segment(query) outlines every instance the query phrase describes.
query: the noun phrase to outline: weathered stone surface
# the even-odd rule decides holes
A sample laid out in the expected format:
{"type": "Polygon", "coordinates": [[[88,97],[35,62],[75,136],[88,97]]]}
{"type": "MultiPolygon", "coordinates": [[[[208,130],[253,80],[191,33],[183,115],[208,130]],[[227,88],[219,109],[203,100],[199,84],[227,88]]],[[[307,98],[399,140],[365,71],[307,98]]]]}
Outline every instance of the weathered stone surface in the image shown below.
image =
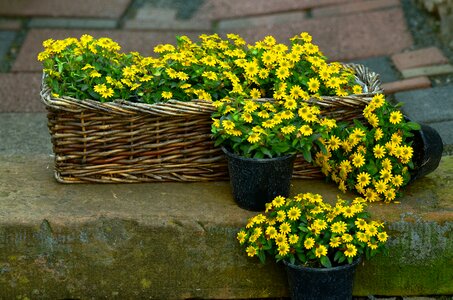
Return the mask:
{"type": "Polygon", "coordinates": [[[122,15],[129,4],[131,0],[81,0],[77,1],[67,0],[42,0],[38,1],[28,0],[16,0],[14,1],[0,1],[0,15],[5,16],[38,16],[61,17],[93,17],[118,18],[122,15]]]}
{"type": "Polygon", "coordinates": [[[248,41],[253,42],[263,38],[268,35],[272,35],[282,42],[286,41],[293,36],[298,34],[303,31],[309,32],[313,37],[313,42],[318,44],[323,53],[333,60],[351,60],[377,56],[389,55],[399,52],[412,45],[412,38],[406,26],[404,16],[400,8],[395,8],[382,11],[371,12],[355,15],[338,16],[329,18],[317,18],[284,24],[277,24],[270,27],[252,27],[236,31],[248,41]]]}
{"type": "MultiPolygon", "coordinates": [[[[429,123],[429,126],[433,127],[441,136],[443,142],[446,146],[450,145],[453,146],[453,120],[449,120],[451,121],[447,121],[435,122],[429,123]]],[[[449,148],[453,148],[453,147],[446,147],[447,149],[449,148]]],[[[449,152],[451,156],[453,153],[449,152]]]]}
{"type": "Polygon", "coordinates": [[[4,113],[0,113],[0,153],[3,155],[13,155],[17,154],[26,155],[46,155],[48,156],[52,154],[51,138],[47,126],[47,118],[45,113],[4,113]]]}
{"type": "Polygon", "coordinates": [[[63,39],[69,37],[75,37],[79,38],[82,34],[90,34],[97,38],[102,37],[109,37],[118,42],[122,47],[122,51],[126,52],[133,51],[137,51],[144,55],[152,55],[154,46],[161,43],[170,43],[174,44],[176,41],[176,35],[180,35],[185,34],[192,38],[196,39],[202,32],[187,32],[183,30],[170,32],[131,31],[119,30],[83,30],[45,29],[31,29],[28,33],[15,62],[13,66],[13,71],[42,71],[41,63],[37,61],[37,54],[41,51],[43,51],[42,42],[47,39],[51,38],[56,39],[63,39]]]}
{"type": "Polygon", "coordinates": [[[45,107],[40,101],[39,91],[40,92],[42,73],[5,73],[0,75],[0,112],[41,112],[45,111],[45,107]]]}
{"type": "Polygon", "coordinates": [[[0,30],[20,30],[22,26],[22,21],[13,19],[0,19],[0,30]]]}
{"type": "MultiPolygon", "coordinates": [[[[19,295],[38,298],[178,298],[247,298],[287,296],[286,278],[281,265],[270,262],[262,266],[257,260],[248,258],[235,240],[235,233],[253,213],[238,208],[232,200],[228,182],[199,183],[131,184],[99,184],[65,185],[56,183],[52,176],[52,164],[49,158],[41,157],[9,156],[0,160],[0,269],[2,273],[0,280],[1,297],[15,298],[19,295]]],[[[453,293],[453,235],[453,197],[449,183],[453,178],[453,157],[444,157],[438,170],[410,186],[400,204],[385,205],[377,203],[370,206],[375,217],[387,221],[391,235],[388,255],[381,255],[363,263],[357,270],[354,295],[436,295],[453,293]]],[[[293,181],[292,193],[309,191],[322,194],[329,199],[335,199],[337,191],[335,186],[319,181],[293,181]]]]}

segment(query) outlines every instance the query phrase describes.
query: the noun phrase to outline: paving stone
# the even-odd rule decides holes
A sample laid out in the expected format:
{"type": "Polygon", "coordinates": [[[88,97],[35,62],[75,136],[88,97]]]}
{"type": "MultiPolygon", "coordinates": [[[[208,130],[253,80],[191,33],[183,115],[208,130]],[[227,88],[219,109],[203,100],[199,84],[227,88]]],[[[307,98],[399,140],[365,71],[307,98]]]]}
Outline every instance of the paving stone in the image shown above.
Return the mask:
{"type": "Polygon", "coordinates": [[[88,28],[111,29],[116,28],[118,21],[111,19],[102,19],[86,18],[82,19],[66,18],[33,18],[28,22],[28,27],[33,28],[88,28]]]}
{"type": "Polygon", "coordinates": [[[260,0],[249,0],[245,1],[241,0],[206,0],[203,6],[195,13],[194,18],[207,18],[213,20],[218,20],[249,16],[269,14],[269,13],[286,12],[298,10],[306,10],[318,7],[350,2],[359,2],[362,0],[306,0],[302,1],[298,0],[268,0],[264,1],[260,0]]]}
{"type": "Polygon", "coordinates": [[[0,16],[21,16],[28,17],[32,16],[55,17],[90,17],[113,18],[120,18],[130,4],[131,0],[80,0],[76,1],[72,0],[41,0],[37,1],[31,0],[17,0],[13,1],[0,1],[0,16]]]}
{"type": "Polygon", "coordinates": [[[3,155],[21,154],[32,155],[34,156],[40,154],[48,155],[52,154],[51,138],[47,126],[47,120],[46,113],[0,113],[0,140],[2,141],[0,144],[0,154],[3,155]]]}
{"type": "Polygon", "coordinates": [[[207,20],[191,19],[187,20],[178,18],[177,15],[178,11],[176,9],[168,8],[157,8],[150,6],[146,6],[141,8],[134,19],[128,20],[124,23],[124,28],[129,29],[143,29],[176,30],[211,30],[211,21],[207,20]]]}
{"type": "Polygon", "coordinates": [[[20,30],[22,27],[22,21],[14,19],[0,19],[0,30],[20,30]]]}
{"type": "Polygon", "coordinates": [[[396,100],[400,102],[404,102],[403,111],[410,117],[416,121],[427,123],[448,121],[453,120],[453,85],[448,86],[436,87],[435,88],[412,91],[397,93],[395,95],[396,100]]]}
{"type": "Polygon", "coordinates": [[[294,22],[298,22],[306,18],[306,12],[302,11],[298,11],[294,12],[289,12],[259,16],[252,17],[238,18],[223,20],[218,23],[218,30],[233,30],[238,28],[257,27],[270,27],[278,24],[294,22]]]}
{"type": "Polygon", "coordinates": [[[435,65],[445,64],[449,62],[448,60],[439,48],[435,47],[430,47],[412,51],[395,54],[391,58],[396,67],[400,71],[413,68],[435,65]]]}
{"type": "Polygon", "coordinates": [[[447,64],[443,64],[445,65],[425,66],[427,67],[414,68],[403,70],[402,69],[401,73],[404,78],[408,78],[422,76],[429,76],[442,75],[446,74],[453,73],[453,65],[447,64]]]}
{"type": "Polygon", "coordinates": [[[393,82],[389,82],[382,84],[382,90],[383,88],[385,94],[394,94],[394,93],[406,91],[411,90],[422,89],[431,87],[431,82],[428,77],[424,76],[420,76],[422,77],[416,77],[408,79],[401,80],[393,82]]]}
{"type": "Polygon", "coordinates": [[[196,39],[202,32],[187,32],[183,30],[170,32],[127,31],[123,30],[85,30],[73,29],[69,30],[57,29],[31,29],[27,35],[12,69],[14,71],[42,71],[42,65],[36,58],[38,53],[43,50],[42,43],[45,40],[50,38],[57,39],[63,39],[69,37],[79,37],[84,34],[90,34],[97,38],[102,37],[109,37],[116,41],[121,45],[124,52],[137,51],[144,55],[152,55],[154,46],[160,43],[175,43],[175,36],[185,34],[191,38],[196,39]]]}
{"type": "Polygon", "coordinates": [[[389,57],[387,56],[382,56],[378,57],[374,57],[360,60],[355,60],[351,62],[361,64],[366,66],[372,71],[376,72],[380,77],[381,83],[391,82],[399,80],[399,74],[394,68],[389,57]]]}
{"type": "Polygon", "coordinates": [[[0,112],[41,112],[45,111],[45,107],[40,101],[40,97],[39,95],[41,83],[41,73],[7,73],[5,74],[0,74],[0,112]]]}
{"type": "Polygon", "coordinates": [[[327,57],[332,60],[345,60],[347,61],[369,57],[389,55],[399,52],[411,46],[413,42],[412,37],[407,28],[403,12],[400,8],[393,8],[383,11],[369,12],[356,15],[349,15],[327,18],[317,18],[282,24],[273,25],[265,28],[261,27],[254,27],[237,30],[238,33],[251,43],[261,39],[268,35],[274,35],[280,42],[287,41],[291,37],[303,31],[309,32],[313,37],[313,42],[319,45],[320,48],[327,57]]]}
{"type": "Polygon", "coordinates": [[[364,12],[374,10],[382,9],[399,6],[401,2],[398,0],[373,0],[369,1],[351,2],[341,4],[318,8],[313,9],[311,13],[312,17],[327,17],[340,15],[347,14],[364,12]]]}

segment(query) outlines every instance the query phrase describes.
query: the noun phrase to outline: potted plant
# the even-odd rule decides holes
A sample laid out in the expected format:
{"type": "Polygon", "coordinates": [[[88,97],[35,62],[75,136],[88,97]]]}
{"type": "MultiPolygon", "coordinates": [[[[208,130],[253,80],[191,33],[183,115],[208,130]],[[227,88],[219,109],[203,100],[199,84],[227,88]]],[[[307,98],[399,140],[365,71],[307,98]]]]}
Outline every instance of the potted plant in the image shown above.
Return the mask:
{"type": "Polygon", "coordinates": [[[407,119],[400,110],[401,104],[393,105],[387,101],[383,94],[376,94],[363,111],[364,121],[355,120],[353,124],[341,122],[328,133],[328,139],[322,140],[327,152],[316,152],[314,163],[321,166],[323,173],[336,183],[341,191],[352,190],[357,192],[366,198],[370,202],[382,200],[386,202],[393,201],[402,194],[401,189],[416,177],[424,175],[432,171],[438,166],[442,153],[442,142],[438,133],[424,124],[422,132],[420,125],[407,119]]]}
{"type": "Polygon", "coordinates": [[[356,83],[352,70],[337,63],[327,63],[325,58],[317,46],[311,43],[311,37],[306,32],[291,39],[291,47],[277,43],[271,35],[247,49],[241,58],[234,61],[235,67],[223,75],[230,79],[232,88],[228,96],[212,103],[218,109],[213,115],[212,131],[216,146],[221,146],[227,156],[230,178],[234,197],[239,206],[253,210],[264,210],[264,205],[278,195],[288,196],[289,188],[295,154],[302,153],[306,161],[310,162],[312,147],[324,148],[319,138],[326,138],[326,133],[337,125],[335,120],[322,116],[320,108],[316,104],[316,99],[332,95],[342,96],[362,92],[362,87],[356,83]]]}
{"type": "Polygon", "coordinates": [[[373,256],[383,249],[388,237],[381,222],[371,220],[366,208],[366,200],[358,197],[351,201],[347,201],[340,198],[333,204],[326,203],[320,194],[305,193],[289,198],[279,196],[266,205],[266,211],[252,217],[248,220],[247,225],[238,232],[237,238],[249,257],[258,257],[263,263],[268,255],[278,262],[283,261],[287,271],[291,299],[352,299],[353,273],[363,256],[367,259],[373,256]]]}

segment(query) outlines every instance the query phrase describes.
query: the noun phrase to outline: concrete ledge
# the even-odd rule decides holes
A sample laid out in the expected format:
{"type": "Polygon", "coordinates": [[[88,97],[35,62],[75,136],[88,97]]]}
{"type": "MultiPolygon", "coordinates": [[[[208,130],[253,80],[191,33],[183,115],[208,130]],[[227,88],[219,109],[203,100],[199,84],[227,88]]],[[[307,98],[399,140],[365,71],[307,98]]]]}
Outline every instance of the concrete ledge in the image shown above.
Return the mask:
{"type": "MultiPolygon", "coordinates": [[[[256,260],[247,258],[235,239],[236,232],[253,213],[238,208],[233,202],[228,182],[184,184],[179,183],[104,185],[95,184],[65,185],[59,184],[53,179],[51,159],[47,156],[0,156],[0,265],[0,298],[11,299],[19,297],[60,299],[65,298],[107,298],[111,299],[152,298],[166,299],[179,298],[238,298],[283,297],[288,295],[285,275],[281,266],[272,262],[262,265],[256,260]]],[[[373,215],[387,221],[392,235],[387,256],[382,255],[364,263],[357,271],[354,295],[453,295],[453,200],[451,184],[453,179],[453,157],[444,157],[438,170],[410,186],[400,204],[385,205],[375,204],[371,206],[373,215]]],[[[312,191],[334,200],[337,188],[321,181],[293,181],[292,193],[312,191]]]]}

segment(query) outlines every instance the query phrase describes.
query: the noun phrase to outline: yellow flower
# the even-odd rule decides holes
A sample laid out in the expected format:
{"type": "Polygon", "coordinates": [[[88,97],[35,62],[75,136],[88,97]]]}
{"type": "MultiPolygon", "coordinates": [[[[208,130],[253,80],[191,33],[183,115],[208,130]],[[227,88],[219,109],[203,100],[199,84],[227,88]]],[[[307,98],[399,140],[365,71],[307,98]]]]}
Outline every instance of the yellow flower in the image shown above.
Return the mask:
{"type": "Polygon", "coordinates": [[[335,233],[341,234],[345,232],[347,228],[347,224],[346,223],[342,221],[340,221],[333,223],[331,226],[331,230],[334,234],[335,233]]]}
{"type": "Polygon", "coordinates": [[[357,238],[360,242],[367,243],[369,240],[369,236],[364,232],[357,232],[357,238]]]}
{"type": "Polygon", "coordinates": [[[291,232],[291,227],[289,223],[287,222],[285,222],[281,224],[279,228],[281,233],[283,234],[287,234],[291,232]]]}
{"type": "Polygon", "coordinates": [[[311,127],[307,125],[303,125],[299,130],[300,133],[305,136],[310,136],[313,132],[313,131],[311,127]]]}
{"type": "Polygon", "coordinates": [[[370,183],[371,177],[367,172],[362,172],[357,175],[357,181],[360,186],[361,187],[365,187],[370,183]]]}
{"type": "Polygon", "coordinates": [[[347,243],[353,241],[353,238],[351,234],[346,233],[341,236],[342,241],[347,243]]]}
{"type": "Polygon", "coordinates": [[[355,214],[356,212],[352,206],[345,206],[342,211],[342,213],[344,216],[344,217],[348,218],[352,218],[355,214]]]}
{"type": "Polygon", "coordinates": [[[274,207],[278,208],[285,204],[285,198],[281,196],[278,196],[273,199],[272,203],[274,207]]]}
{"type": "Polygon", "coordinates": [[[265,128],[273,128],[275,126],[275,122],[272,120],[267,120],[263,122],[262,125],[265,128]]]}
{"type": "Polygon", "coordinates": [[[327,249],[324,245],[320,245],[316,248],[315,252],[315,256],[318,258],[322,257],[327,255],[327,249]]]}
{"type": "Polygon", "coordinates": [[[168,91],[163,91],[162,94],[161,94],[164,99],[171,99],[173,95],[172,92],[168,91]]]}
{"type": "Polygon", "coordinates": [[[339,246],[340,246],[341,242],[341,238],[339,237],[332,237],[330,240],[330,241],[329,245],[334,248],[335,248],[339,246]]]}
{"type": "Polygon", "coordinates": [[[396,124],[400,123],[403,117],[401,112],[399,111],[393,111],[395,112],[391,112],[390,115],[389,122],[393,124],[396,124]]]}
{"type": "Polygon", "coordinates": [[[277,212],[276,220],[280,222],[283,222],[286,218],[286,212],[282,210],[281,210],[277,212]]]}
{"type": "Polygon", "coordinates": [[[242,230],[237,233],[237,238],[241,245],[242,244],[245,242],[245,241],[247,234],[242,230]]]}
{"type": "Polygon", "coordinates": [[[377,192],[381,194],[384,193],[387,189],[387,185],[385,181],[384,180],[381,180],[377,181],[374,185],[374,186],[377,192]]]}
{"type": "Polygon", "coordinates": [[[278,252],[280,256],[286,256],[288,254],[289,250],[289,245],[287,243],[283,243],[278,246],[278,252]]]}
{"type": "Polygon", "coordinates": [[[292,244],[296,244],[298,242],[299,238],[299,236],[295,234],[293,234],[289,236],[289,243],[292,244]]]}
{"type": "Polygon", "coordinates": [[[235,126],[234,122],[233,122],[229,120],[223,120],[222,122],[222,126],[226,129],[229,130],[231,130],[235,128],[235,126]]]}
{"type": "Polygon", "coordinates": [[[287,125],[289,126],[285,126],[281,128],[281,132],[284,134],[290,134],[296,130],[296,127],[293,125],[287,125]]]}
{"type": "Polygon", "coordinates": [[[349,257],[353,258],[352,257],[356,256],[357,252],[357,248],[352,244],[346,244],[346,250],[344,252],[345,256],[349,257]]]}
{"type": "Polygon", "coordinates": [[[244,103],[244,111],[248,113],[251,113],[255,111],[259,106],[256,102],[248,100],[247,99],[244,103]]]}
{"type": "Polygon", "coordinates": [[[364,156],[360,153],[354,153],[352,159],[352,163],[355,167],[359,168],[363,166],[365,164],[365,160],[364,156]]]}
{"type": "Polygon", "coordinates": [[[285,234],[279,233],[275,236],[275,242],[277,245],[286,244],[287,242],[287,236],[285,234]]]}
{"type": "Polygon", "coordinates": [[[386,150],[384,146],[378,144],[374,146],[373,151],[375,157],[378,158],[383,158],[385,155],[386,154],[386,150]]]}
{"type": "Polygon", "coordinates": [[[353,93],[356,94],[361,94],[363,90],[361,86],[359,85],[354,85],[353,88],[353,93]]]}
{"type": "Polygon", "coordinates": [[[254,88],[250,91],[250,97],[253,99],[257,99],[261,98],[261,93],[258,89],[254,88]]]}
{"type": "Polygon", "coordinates": [[[250,123],[253,121],[253,116],[252,118],[251,114],[246,112],[247,113],[242,114],[241,119],[243,119],[245,122],[250,123]]]}
{"type": "Polygon", "coordinates": [[[285,80],[290,74],[289,69],[284,67],[281,67],[277,69],[276,73],[277,77],[281,80],[285,80]]]}
{"type": "Polygon", "coordinates": [[[297,207],[292,207],[288,212],[288,218],[293,221],[296,221],[301,215],[301,210],[297,207]]]}
{"type": "Polygon", "coordinates": [[[377,236],[379,240],[379,241],[384,242],[386,242],[388,238],[388,236],[386,232],[380,232],[380,234],[379,232],[377,236]]]}
{"type": "Polygon", "coordinates": [[[378,141],[383,137],[383,132],[381,128],[377,128],[374,135],[375,140],[378,141]]]}
{"type": "Polygon", "coordinates": [[[392,179],[392,184],[397,187],[399,187],[403,184],[404,180],[402,176],[399,174],[395,175],[394,175],[392,179]]]}
{"type": "Polygon", "coordinates": [[[289,110],[293,110],[297,108],[297,102],[293,99],[289,98],[288,100],[287,98],[284,104],[284,107],[289,110]]]}
{"type": "Polygon", "coordinates": [[[276,237],[278,233],[276,229],[274,228],[276,227],[270,226],[268,227],[267,227],[266,231],[266,235],[270,238],[272,239],[276,237]]]}
{"type": "Polygon", "coordinates": [[[252,246],[248,246],[246,249],[247,254],[249,257],[253,257],[254,256],[257,254],[257,250],[256,248],[252,246]]]}
{"type": "Polygon", "coordinates": [[[98,78],[102,76],[97,70],[92,70],[89,75],[90,77],[94,78],[98,78]]]}
{"type": "Polygon", "coordinates": [[[310,249],[313,248],[314,244],[315,244],[315,240],[313,238],[309,237],[310,238],[306,238],[304,242],[304,246],[306,249],[310,249]]]}
{"type": "Polygon", "coordinates": [[[318,80],[319,79],[314,78],[310,78],[307,84],[308,84],[308,90],[313,93],[315,93],[319,90],[320,84],[318,80]]]}

